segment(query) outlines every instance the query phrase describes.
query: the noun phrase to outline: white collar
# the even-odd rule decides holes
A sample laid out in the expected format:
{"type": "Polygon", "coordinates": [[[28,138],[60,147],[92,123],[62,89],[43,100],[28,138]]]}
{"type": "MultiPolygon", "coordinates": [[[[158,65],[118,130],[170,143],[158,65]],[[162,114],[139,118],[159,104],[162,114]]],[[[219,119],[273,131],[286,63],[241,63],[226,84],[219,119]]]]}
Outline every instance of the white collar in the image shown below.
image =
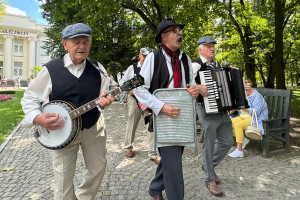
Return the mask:
{"type": "MultiPolygon", "coordinates": [[[[67,68],[71,66],[75,66],[76,67],[76,65],[74,65],[73,61],[71,60],[70,55],[69,53],[68,53],[64,55],[64,67],[68,67],[67,68]]],[[[86,60],[86,58],[83,63],[78,66],[78,68],[81,68],[85,66],[86,60]]]]}

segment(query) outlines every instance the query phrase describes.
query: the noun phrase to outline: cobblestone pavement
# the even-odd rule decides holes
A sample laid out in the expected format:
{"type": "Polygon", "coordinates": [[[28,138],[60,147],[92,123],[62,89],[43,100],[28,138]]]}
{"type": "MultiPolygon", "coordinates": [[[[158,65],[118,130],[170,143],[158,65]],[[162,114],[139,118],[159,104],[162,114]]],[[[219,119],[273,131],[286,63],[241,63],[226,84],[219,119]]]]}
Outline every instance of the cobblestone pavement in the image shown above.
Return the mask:
{"type": "MultiPolygon", "coordinates": [[[[220,188],[226,193],[222,198],[213,196],[206,190],[203,182],[204,174],[200,167],[202,162],[201,149],[201,144],[199,143],[198,148],[199,154],[195,156],[193,148],[187,147],[184,152],[183,159],[183,163],[185,186],[185,199],[191,200],[208,199],[261,199],[265,200],[286,199],[300,199],[300,152],[293,149],[291,153],[267,159],[262,158],[259,152],[254,149],[245,149],[246,158],[233,159],[228,157],[215,169],[221,180],[220,188]]],[[[114,101],[113,105],[106,109],[104,114],[107,122],[107,130],[108,138],[107,142],[108,156],[108,164],[106,173],[100,189],[97,195],[96,199],[108,200],[129,200],[133,199],[146,200],[151,200],[147,192],[150,182],[156,170],[156,165],[148,159],[147,152],[147,138],[144,125],[141,119],[136,136],[134,149],[136,156],[131,159],[125,158],[123,149],[122,148],[127,115],[127,107],[114,101]]],[[[3,200],[53,199],[53,177],[51,151],[42,147],[34,138],[32,133],[34,129],[19,126],[0,148],[0,199],[3,200]]],[[[74,182],[76,187],[80,183],[84,164],[81,152],[78,156],[76,174],[74,182]]]]}

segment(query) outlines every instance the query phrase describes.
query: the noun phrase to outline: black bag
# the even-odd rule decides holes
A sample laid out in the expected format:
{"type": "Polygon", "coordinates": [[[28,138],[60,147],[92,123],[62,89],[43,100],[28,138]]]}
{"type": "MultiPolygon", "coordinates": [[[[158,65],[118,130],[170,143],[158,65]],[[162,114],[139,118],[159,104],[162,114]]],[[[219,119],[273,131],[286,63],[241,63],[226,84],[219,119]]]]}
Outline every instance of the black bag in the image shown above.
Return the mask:
{"type": "Polygon", "coordinates": [[[153,116],[152,115],[154,114],[150,113],[150,115],[145,116],[144,120],[146,125],[147,124],[149,123],[148,130],[149,132],[153,132],[153,116]]]}

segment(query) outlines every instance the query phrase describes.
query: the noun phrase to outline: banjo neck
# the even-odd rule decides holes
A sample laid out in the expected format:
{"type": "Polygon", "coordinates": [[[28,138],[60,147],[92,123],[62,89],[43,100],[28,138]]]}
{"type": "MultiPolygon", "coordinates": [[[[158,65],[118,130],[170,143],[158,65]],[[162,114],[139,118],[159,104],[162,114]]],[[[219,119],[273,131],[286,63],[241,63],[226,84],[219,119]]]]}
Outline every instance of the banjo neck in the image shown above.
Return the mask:
{"type": "MultiPolygon", "coordinates": [[[[98,101],[100,97],[97,98],[75,109],[69,112],[71,119],[74,119],[91,110],[99,105],[98,101]]],[[[117,87],[117,88],[110,90],[108,94],[106,95],[114,97],[122,93],[122,89],[121,91],[120,87],[117,87]]]]}

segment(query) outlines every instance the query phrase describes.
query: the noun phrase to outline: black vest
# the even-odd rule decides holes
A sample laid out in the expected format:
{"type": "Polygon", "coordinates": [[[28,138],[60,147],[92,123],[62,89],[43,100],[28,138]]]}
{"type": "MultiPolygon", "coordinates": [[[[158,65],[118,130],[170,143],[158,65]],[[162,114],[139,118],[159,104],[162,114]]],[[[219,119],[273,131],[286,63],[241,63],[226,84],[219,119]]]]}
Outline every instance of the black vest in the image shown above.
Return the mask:
{"type": "MultiPolygon", "coordinates": [[[[66,101],[71,103],[77,107],[79,107],[99,97],[100,93],[101,83],[101,77],[99,71],[93,67],[89,61],[86,61],[86,65],[82,75],[78,78],[71,74],[68,69],[64,67],[63,56],[61,56],[45,64],[49,72],[51,78],[52,84],[52,91],[49,96],[49,101],[57,100],[61,100],[66,101]]],[[[100,113],[96,107],[81,116],[82,118],[82,128],[89,128],[93,126],[98,120],[100,113]]],[[[96,61],[91,61],[96,64],[96,61]]]]}
{"type": "MultiPolygon", "coordinates": [[[[200,69],[197,72],[197,74],[195,78],[195,82],[198,84],[201,84],[200,76],[199,75],[199,71],[204,71],[212,69],[204,63],[202,62],[201,58],[199,58],[195,60],[194,59],[193,63],[197,63],[201,65],[200,69]]],[[[203,99],[202,95],[198,95],[197,100],[197,102],[202,103],[203,103],[203,99]]]]}
{"type": "MultiPolygon", "coordinates": [[[[169,73],[165,57],[164,56],[161,48],[154,50],[154,70],[153,75],[150,86],[149,91],[152,94],[156,89],[165,88],[168,86],[170,76],[169,73]]],[[[189,83],[190,82],[189,75],[189,69],[187,57],[185,53],[182,53],[182,60],[181,58],[184,67],[185,73],[185,77],[186,83],[189,83]]]]}
{"type": "Polygon", "coordinates": [[[138,67],[138,63],[135,63],[133,64],[134,74],[138,75],[140,73],[141,67],[138,67]]]}

